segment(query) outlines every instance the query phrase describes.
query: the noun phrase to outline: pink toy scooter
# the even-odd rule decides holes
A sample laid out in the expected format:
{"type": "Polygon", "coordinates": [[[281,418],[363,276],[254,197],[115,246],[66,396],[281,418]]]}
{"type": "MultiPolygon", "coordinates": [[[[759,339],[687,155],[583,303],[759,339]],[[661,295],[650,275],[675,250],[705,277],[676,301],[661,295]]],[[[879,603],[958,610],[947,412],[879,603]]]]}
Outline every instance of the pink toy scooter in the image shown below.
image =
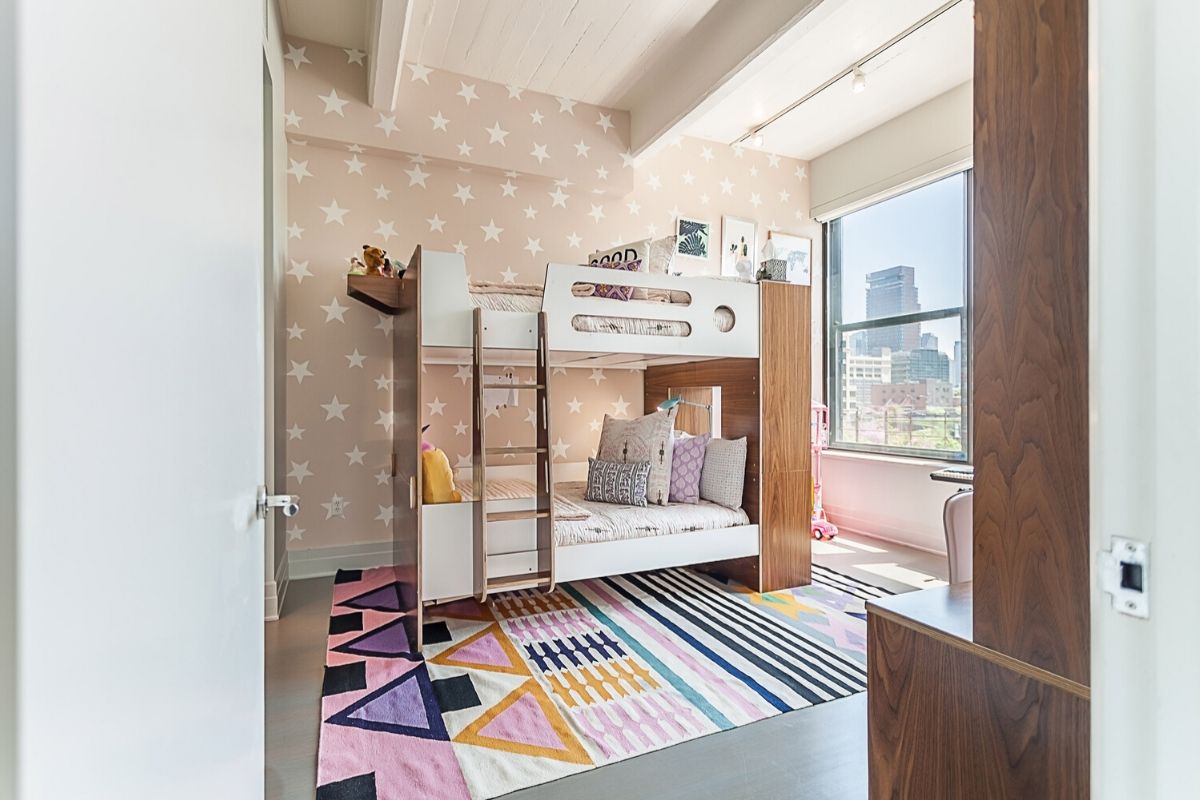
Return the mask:
{"type": "Polygon", "coordinates": [[[826,517],[822,500],[821,452],[828,447],[829,425],[827,405],[812,403],[812,482],[813,494],[812,535],[817,540],[832,539],[838,535],[838,528],[826,517]]]}

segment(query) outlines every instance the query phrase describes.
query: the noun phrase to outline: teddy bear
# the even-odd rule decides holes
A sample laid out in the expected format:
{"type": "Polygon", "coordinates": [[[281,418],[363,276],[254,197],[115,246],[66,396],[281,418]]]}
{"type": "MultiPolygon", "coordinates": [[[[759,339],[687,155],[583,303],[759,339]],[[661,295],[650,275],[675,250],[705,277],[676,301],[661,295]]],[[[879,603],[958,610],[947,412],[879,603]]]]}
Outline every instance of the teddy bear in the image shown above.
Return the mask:
{"type": "Polygon", "coordinates": [[[362,260],[366,275],[375,275],[382,276],[387,275],[390,271],[390,265],[388,261],[386,251],[380,248],[364,244],[362,247],[362,260]]]}

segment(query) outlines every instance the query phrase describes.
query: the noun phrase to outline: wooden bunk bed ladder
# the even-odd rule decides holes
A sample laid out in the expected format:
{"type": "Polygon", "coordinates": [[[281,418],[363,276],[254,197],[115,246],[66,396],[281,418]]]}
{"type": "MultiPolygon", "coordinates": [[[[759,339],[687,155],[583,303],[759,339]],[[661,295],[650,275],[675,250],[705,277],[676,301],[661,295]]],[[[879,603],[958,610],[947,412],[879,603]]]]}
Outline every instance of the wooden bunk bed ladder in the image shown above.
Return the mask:
{"type": "Polygon", "coordinates": [[[534,384],[486,384],[485,341],[486,326],[483,309],[475,308],[473,314],[473,452],[474,592],[479,602],[485,602],[491,592],[536,588],[551,592],[555,587],[554,566],[554,536],[553,471],[551,453],[548,348],[546,340],[546,312],[537,313],[536,375],[534,384]],[[485,391],[494,387],[535,392],[536,440],[534,445],[492,447],[487,445],[485,391]],[[537,474],[534,508],[525,510],[488,512],[487,507],[487,459],[495,455],[534,455],[537,474]],[[493,523],[506,523],[521,520],[534,520],[536,528],[537,572],[511,575],[490,575],[488,559],[488,526],[493,523]]]}

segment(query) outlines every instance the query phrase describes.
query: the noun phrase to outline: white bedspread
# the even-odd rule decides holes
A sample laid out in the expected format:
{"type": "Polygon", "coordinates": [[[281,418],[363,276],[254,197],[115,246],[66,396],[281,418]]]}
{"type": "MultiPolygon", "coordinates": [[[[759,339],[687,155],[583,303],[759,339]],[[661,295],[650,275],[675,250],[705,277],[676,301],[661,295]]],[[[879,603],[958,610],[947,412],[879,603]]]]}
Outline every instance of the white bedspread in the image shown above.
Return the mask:
{"type": "Polygon", "coordinates": [[[728,508],[704,501],[696,504],[672,504],[664,506],[639,507],[584,501],[585,484],[581,482],[556,483],[556,496],[575,505],[589,513],[587,519],[569,520],[556,520],[555,531],[557,545],[562,546],[666,535],[690,531],[717,529],[749,524],[749,518],[743,510],[728,508]]]}

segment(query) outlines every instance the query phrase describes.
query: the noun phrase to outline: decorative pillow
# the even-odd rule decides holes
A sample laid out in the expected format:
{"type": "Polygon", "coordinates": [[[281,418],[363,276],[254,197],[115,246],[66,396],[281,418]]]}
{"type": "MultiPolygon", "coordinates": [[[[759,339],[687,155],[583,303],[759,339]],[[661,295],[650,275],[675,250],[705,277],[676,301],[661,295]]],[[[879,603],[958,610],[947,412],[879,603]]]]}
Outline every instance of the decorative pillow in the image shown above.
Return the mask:
{"type": "Polygon", "coordinates": [[[677,406],[667,411],[659,410],[634,420],[622,420],[605,415],[600,440],[598,456],[601,460],[625,463],[638,462],[650,462],[647,492],[647,502],[666,506],[669,495],[672,455],[672,433],[677,406]]]}
{"type": "Polygon", "coordinates": [[[589,256],[589,265],[595,267],[606,267],[615,262],[643,261],[647,258],[651,242],[649,238],[640,241],[623,245],[604,251],[596,251],[589,256]]]}
{"type": "Polygon", "coordinates": [[[743,437],[735,440],[713,439],[707,443],[701,477],[699,493],[701,498],[729,508],[741,508],[747,457],[747,439],[743,437]]]}
{"type": "Polygon", "coordinates": [[[605,461],[589,458],[589,471],[584,500],[645,507],[647,503],[646,491],[650,466],[649,462],[636,462],[624,463],[605,461]]]}
{"type": "Polygon", "coordinates": [[[698,436],[685,436],[675,440],[673,449],[669,498],[670,502],[688,503],[692,504],[697,503],[700,497],[700,481],[705,458],[706,445],[710,438],[709,434],[698,436]]]}
{"type": "MultiPolygon", "coordinates": [[[[594,296],[627,301],[633,296],[634,287],[628,286],[620,286],[605,284],[595,284],[594,296]]],[[[617,261],[596,265],[600,267],[634,272],[640,271],[641,263],[640,259],[631,261],[617,261]]]]}

